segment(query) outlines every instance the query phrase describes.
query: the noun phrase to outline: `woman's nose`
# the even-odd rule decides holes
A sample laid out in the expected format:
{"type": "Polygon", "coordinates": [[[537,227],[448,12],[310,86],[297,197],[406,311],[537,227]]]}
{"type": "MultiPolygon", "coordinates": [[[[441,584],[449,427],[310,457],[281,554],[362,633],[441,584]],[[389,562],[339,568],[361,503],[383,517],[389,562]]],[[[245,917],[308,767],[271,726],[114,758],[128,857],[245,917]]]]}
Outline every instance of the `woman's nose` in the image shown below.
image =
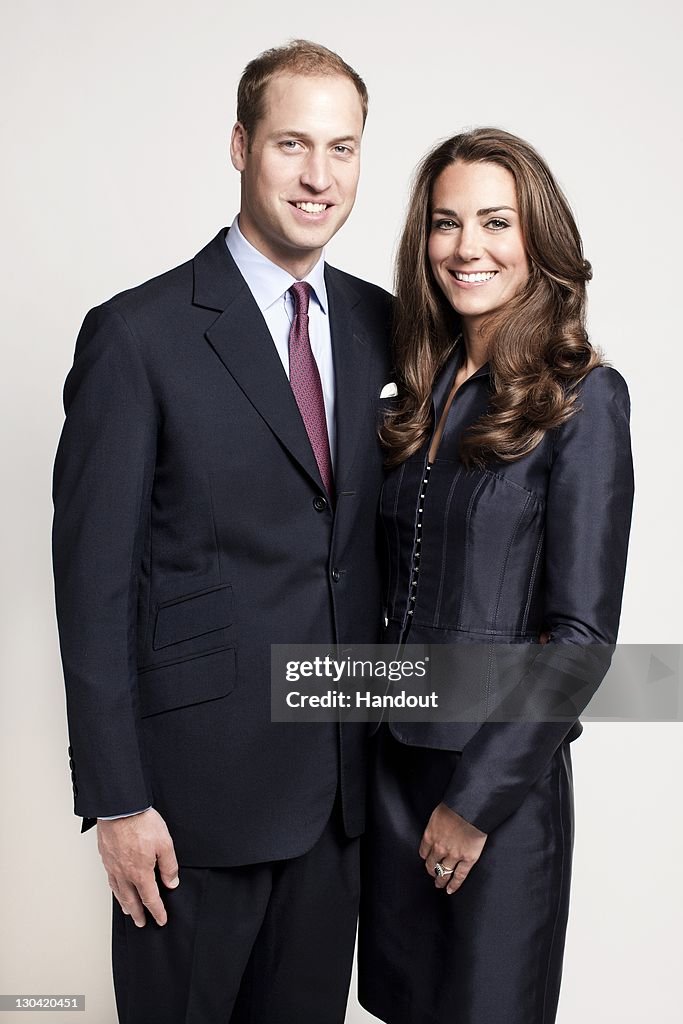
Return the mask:
{"type": "Polygon", "coordinates": [[[479,258],[482,254],[482,246],[480,236],[476,227],[471,227],[463,226],[458,237],[456,249],[456,257],[462,261],[467,262],[479,258]]]}

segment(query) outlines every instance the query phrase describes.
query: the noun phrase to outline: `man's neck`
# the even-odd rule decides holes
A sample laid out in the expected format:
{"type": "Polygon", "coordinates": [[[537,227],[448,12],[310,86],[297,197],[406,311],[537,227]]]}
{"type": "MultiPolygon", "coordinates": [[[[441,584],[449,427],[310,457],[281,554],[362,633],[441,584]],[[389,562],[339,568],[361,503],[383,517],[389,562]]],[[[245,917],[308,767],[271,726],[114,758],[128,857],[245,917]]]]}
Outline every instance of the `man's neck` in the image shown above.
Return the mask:
{"type": "Polygon", "coordinates": [[[294,251],[290,253],[279,252],[270,247],[260,234],[254,230],[241,213],[238,217],[238,224],[240,232],[244,238],[262,257],[285,271],[297,280],[303,280],[317,264],[322,256],[323,249],[312,250],[301,253],[294,251]]]}

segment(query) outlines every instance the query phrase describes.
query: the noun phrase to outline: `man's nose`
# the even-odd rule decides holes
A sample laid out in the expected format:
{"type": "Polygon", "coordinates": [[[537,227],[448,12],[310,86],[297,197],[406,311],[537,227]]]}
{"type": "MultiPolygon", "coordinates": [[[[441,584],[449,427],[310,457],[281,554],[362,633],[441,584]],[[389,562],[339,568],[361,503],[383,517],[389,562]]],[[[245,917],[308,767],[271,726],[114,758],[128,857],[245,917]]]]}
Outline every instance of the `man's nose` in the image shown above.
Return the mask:
{"type": "Polygon", "coordinates": [[[301,176],[301,182],[312,190],[318,193],[322,193],[329,188],[332,182],[332,176],[328,159],[326,155],[322,154],[311,153],[303,169],[301,176]]]}

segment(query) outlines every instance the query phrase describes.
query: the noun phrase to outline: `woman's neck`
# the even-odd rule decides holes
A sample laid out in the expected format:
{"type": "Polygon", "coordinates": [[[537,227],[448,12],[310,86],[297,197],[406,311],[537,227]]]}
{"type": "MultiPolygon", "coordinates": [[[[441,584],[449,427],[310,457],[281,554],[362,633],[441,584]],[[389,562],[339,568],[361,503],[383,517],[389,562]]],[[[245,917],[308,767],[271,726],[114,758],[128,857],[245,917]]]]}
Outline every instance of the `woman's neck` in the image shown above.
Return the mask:
{"type": "Polygon", "coordinates": [[[489,360],[488,343],[474,325],[463,324],[462,334],[464,350],[464,358],[461,366],[464,370],[466,378],[476,372],[489,360]]]}

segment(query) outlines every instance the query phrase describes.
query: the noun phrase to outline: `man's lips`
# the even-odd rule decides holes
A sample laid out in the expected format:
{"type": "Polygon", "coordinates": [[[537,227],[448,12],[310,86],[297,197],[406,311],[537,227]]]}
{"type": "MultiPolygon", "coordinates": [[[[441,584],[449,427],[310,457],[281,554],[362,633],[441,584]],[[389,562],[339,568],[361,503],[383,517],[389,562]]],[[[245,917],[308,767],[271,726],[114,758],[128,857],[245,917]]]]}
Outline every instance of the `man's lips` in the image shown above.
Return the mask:
{"type": "Polygon", "coordinates": [[[309,217],[321,217],[331,209],[334,204],[328,202],[305,200],[290,200],[288,203],[301,213],[309,217]]]}

